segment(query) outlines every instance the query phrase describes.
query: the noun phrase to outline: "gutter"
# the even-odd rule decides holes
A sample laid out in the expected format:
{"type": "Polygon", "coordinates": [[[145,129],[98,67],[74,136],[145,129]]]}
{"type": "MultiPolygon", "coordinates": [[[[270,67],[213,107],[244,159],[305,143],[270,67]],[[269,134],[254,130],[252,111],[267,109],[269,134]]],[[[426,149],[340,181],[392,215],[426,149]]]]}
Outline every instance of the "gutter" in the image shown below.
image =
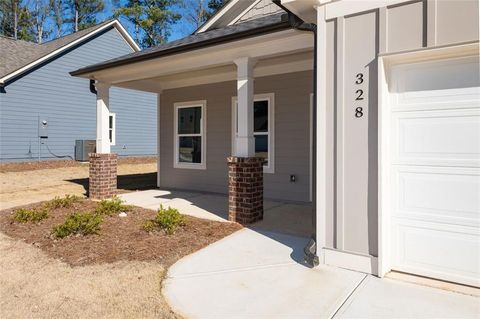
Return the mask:
{"type": "Polygon", "coordinates": [[[317,231],[316,226],[317,201],[316,198],[316,186],[317,182],[316,177],[316,151],[317,113],[317,36],[317,25],[312,23],[307,23],[292,12],[281,3],[281,0],[273,0],[271,1],[288,13],[288,20],[291,27],[297,30],[302,31],[312,32],[314,36],[314,50],[313,73],[313,91],[312,124],[313,126],[312,139],[312,204],[313,208],[312,213],[312,223],[313,233],[308,243],[304,248],[304,252],[305,254],[304,259],[307,264],[313,267],[319,265],[319,258],[317,253],[316,236],[317,231]]]}
{"type": "Polygon", "coordinates": [[[251,29],[240,32],[218,37],[166,49],[149,53],[143,54],[120,60],[89,66],[70,72],[70,76],[78,76],[106,69],[149,60],[158,58],[177,54],[204,48],[237,40],[245,39],[292,28],[291,23],[282,17],[282,21],[277,23],[268,25],[253,29],[251,29]]]}

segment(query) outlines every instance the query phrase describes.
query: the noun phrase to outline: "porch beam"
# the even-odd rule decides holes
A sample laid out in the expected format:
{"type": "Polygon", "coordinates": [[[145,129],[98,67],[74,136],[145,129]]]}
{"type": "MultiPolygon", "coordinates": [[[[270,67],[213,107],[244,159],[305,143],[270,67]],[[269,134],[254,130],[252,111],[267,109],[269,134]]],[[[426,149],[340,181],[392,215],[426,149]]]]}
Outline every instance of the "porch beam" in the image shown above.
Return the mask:
{"type": "Polygon", "coordinates": [[[254,119],[254,112],[253,108],[254,96],[253,92],[254,88],[253,82],[254,80],[253,71],[256,61],[248,57],[244,57],[234,60],[234,61],[237,66],[237,94],[238,98],[237,115],[237,132],[235,136],[235,142],[236,144],[234,148],[235,152],[234,156],[239,157],[255,157],[255,142],[253,133],[254,131],[253,123],[254,119]]]}
{"type": "Polygon", "coordinates": [[[96,101],[96,153],[102,154],[106,154],[110,153],[109,125],[109,90],[110,86],[106,83],[98,82],[100,83],[96,83],[97,94],[96,101]]]}

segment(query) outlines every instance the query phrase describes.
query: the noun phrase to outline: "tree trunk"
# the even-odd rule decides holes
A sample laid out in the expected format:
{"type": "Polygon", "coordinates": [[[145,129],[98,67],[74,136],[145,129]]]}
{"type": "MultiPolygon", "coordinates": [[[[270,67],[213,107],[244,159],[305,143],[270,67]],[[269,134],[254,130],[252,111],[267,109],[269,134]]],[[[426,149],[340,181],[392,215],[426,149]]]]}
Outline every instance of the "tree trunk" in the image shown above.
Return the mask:
{"type": "Polygon", "coordinates": [[[75,12],[75,32],[78,32],[78,23],[79,21],[78,10],[76,7],[75,12]]]}
{"type": "Polygon", "coordinates": [[[18,9],[16,0],[13,1],[14,21],[14,39],[17,40],[18,38],[18,9]]]}

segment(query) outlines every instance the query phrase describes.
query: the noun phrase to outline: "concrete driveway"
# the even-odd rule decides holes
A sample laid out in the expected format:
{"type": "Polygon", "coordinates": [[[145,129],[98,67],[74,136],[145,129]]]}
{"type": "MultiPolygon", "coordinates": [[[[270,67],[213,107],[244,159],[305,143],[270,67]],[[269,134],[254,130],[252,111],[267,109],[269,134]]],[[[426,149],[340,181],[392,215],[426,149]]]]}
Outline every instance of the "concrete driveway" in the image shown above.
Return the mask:
{"type": "Polygon", "coordinates": [[[302,250],[307,240],[306,238],[245,228],[181,260],[171,267],[164,283],[163,294],[174,311],[188,318],[444,318],[478,318],[480,314],[480,300],[476,297],[390,279],[381,279],[361,273],[327,266],[322,266],[311,269],[303,265],[302,260],[303,255],[302,250]]]}

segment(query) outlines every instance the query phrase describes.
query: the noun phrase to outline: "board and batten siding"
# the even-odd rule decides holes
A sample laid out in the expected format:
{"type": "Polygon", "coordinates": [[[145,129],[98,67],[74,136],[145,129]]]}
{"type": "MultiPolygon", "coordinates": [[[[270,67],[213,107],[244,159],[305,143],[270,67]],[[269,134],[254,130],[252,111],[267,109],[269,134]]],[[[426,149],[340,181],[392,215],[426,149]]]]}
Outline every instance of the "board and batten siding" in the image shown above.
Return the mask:
{"type": "MultiPolygon", "coordinates": [[[[74,146],[77,139],[96,139],[96,96],[89,91],[89,80],[70,76],[69,72],[85,66],[111,59],[134,51],[116,29],[112,28],[48,62],[19,78],[5,87],[6,93],[0,93],[0,161],[31,160],[38,158],[38,117],[48,120],[48,138],[41,147],[41,159],[51,159],[55,158],[51,153],[61,156],[74,156],[74,146]]],[[[147,93],[117,88],[111,88],[110,93],[110,110],[116,114],[116,144],[111,150],[121,155],[156,155],[156,94],[147,93]]]]}
{"type": "Polygon", "coordinates": [[[379,54],[388,54],[431,47],[450,45],[479,40],[479,2],[475,0],[447,1],[433,1],[419,0],[338,17],[327,21],[327,111],[328,123],[334,124],[327,127],[328,148],[327,175],[328,184],[327,193],[327,247],[358,254],[378,256],[378,96],[378,73],[377,60],[379,54]],[[357,107],[362,107],[363,117],[355,117],[357,107]],[[358,94],[357,90],[363,90],[363,100],[357,100],[358,94]],[[357,76],[363,73],[363,82],[357,85],[357,76]]]}
{"type": "MultiPolygon", "coordinates": [[[[232,97],[236,96],[236,81],[219,83],[167,90],[161,94],[160,103],[160,183],[162,187],[222,193],[228,193],[228,174],[226,158],[232,154],[232,97]],[[206,100],[207,128],[207,137],[206,170],[174,168],[173,164],[174,154],[174,103],[191,101],[206,100]]],[[[275,93],[274,131],[275,163],[275,173],[264,173],[264,198],[309,202],[310,180],[310,97],[312,90],[312,72],[306,71],[279,75],[256,78],[254,84],[255,94],[275,93]],[[296,182],[290,182],[290,175],[296,175],[296,182]]]]}

